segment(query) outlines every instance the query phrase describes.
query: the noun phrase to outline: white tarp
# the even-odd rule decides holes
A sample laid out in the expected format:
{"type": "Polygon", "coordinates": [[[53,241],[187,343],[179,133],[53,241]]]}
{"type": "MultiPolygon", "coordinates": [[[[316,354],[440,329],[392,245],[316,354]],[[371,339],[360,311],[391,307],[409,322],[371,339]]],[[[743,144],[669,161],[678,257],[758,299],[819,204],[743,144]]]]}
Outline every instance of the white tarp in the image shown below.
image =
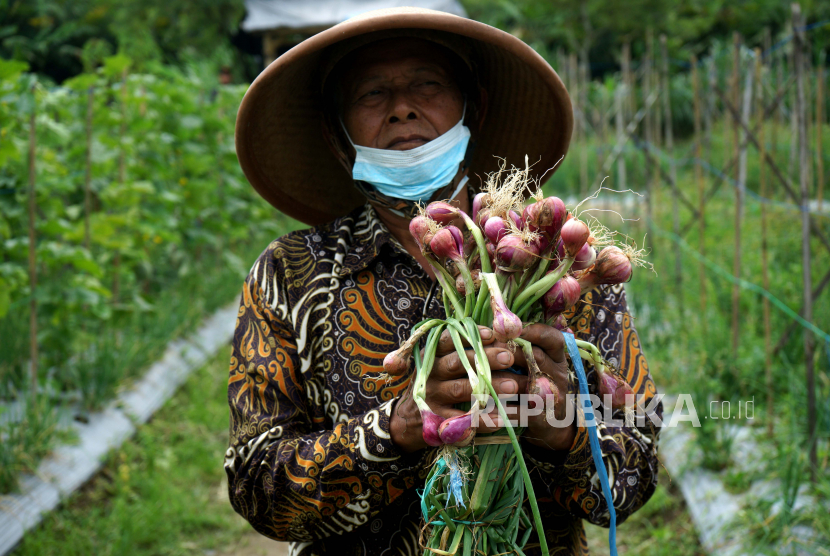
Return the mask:
{"type": "Polygon", "coordinates": [[[377,9],[408,6],[431,9],[466,17],[466,13],[458,0],[313,0],[309,1],[297,0],[245,0],[247,14],[241,26],[244,31],[251,32],[279,29],[318,29],[332,26],[354,16],[377,9]]]}

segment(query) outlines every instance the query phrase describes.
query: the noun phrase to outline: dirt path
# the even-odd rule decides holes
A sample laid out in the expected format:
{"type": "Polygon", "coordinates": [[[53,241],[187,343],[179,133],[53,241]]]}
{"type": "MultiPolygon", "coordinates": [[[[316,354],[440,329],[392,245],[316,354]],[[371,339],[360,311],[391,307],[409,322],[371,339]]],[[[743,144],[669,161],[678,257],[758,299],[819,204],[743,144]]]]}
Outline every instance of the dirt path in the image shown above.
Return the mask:
{"type": "Polygon", "coordinates": [[[274,541],[253,531],[251,531],[240,538],[236,544],[225,551],[215,551],[211,550],[205,551],[205,556],[288,556],[288,544],[274,541]]]}

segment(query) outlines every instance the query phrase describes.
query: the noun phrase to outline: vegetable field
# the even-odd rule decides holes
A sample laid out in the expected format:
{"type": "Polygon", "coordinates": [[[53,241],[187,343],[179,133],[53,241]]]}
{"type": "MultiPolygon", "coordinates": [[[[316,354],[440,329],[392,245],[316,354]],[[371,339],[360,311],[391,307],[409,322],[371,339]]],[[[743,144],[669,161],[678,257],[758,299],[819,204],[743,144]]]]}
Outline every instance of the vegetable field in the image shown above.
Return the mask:
{"type": "MultiPolygon", "coordinates": [[[[513,3],[466,2],[471,14],[520,35],[550,61],[572,94],[576,125],[571,150],[544,190],[565,200],[569,209],[599,190],[599,195],[579,208],[646,247],[654,273],[639,269],[627,289],[633,317],[659,393],[690,394],[700,418],[688,467],[715,472],[730,493],[752,496],[731,525],[759,552],[800,545],[824,555],[830,534],[830,254],[830,140],[826,45],[830,36],[828,21],[808,24],[797,11],[783,16],[774,29],[679,47],[674,37],[633,27],[614,34],[614,67],[592,63],[587,47],[532,36],[531,30],[558,23],[533,14],[543,3],[530,2],[525,21],[513,3]],[[737,408],[750,402],[754,411],[737,419],[737,408]],[[738,428],[749,432],[753,448],[739,440],[738,428]],[[759,483],[771,485],[756,496],[759,483]]],[[[218,83],[219,65],[195,56],[175,66],[118,55],[83,61],[87,70],[58,85],[30,71],[26,63],[0,59],[0,493],[14,491],[19,472],[32,470],[56,442],[69,441],[60,419],[80,419],[107,402],[160,355],[169,342],[236,297],[250,264],[271,239],[302,225],[278,214],[254,193],[240,172],[233,145],[234,118],[245,87],[218,83]]],[[[654,534],[643,521],[661,512],[653,507],[630,518],[639,524],[637,553],[653,553],[654,534]]],[[[662,489],[659,507],[675,508],[662,489]]],[[[682,523],[682,538],[692,537],[690,523],[682,523]]],[[[661,521],[660,530],[679,529],[661,521]]]]}
{"type": "Polygon", "coordinates": [[[233,146],[234,115],[245,87],[219,85],[212,64],[191,64],[187,72],[159,65],[144,73],[131,73],[129,58],[114,56],[103,59],[99,69],[79,75],[57,87],[39,81],[21,62],[0,60],[0,341],[0,399],[8,410],[0,439],[0,492],[12,488],[17,472],[31,467],[56,436],[56,406],[68,405],[81,414],[104,404],[121,382],[137,374],[160,354],[165,345],[213,309],[235,298],[250,262],[270,240],[286,230],[285,221],[257,197],[240,173],[233,146]]]}
{"type": "Polygon", "coordinates": [[[603,190],[593,205],[596,216],[618,227],[626,217],[625,232],[648,247],[656,273],[639,273],[629,286],[635,319],[659,391],[691,394],[702,425],[693,432],[697,456],[688,463],[716,473],[729,491],[753,501],[733,519],[754,548],[775,551],[776,542],[821,547],[830,530],[826,507],[830,493],[830,295],[826,290],[830,276],[830,205],[827,201],[827,74],[824,53],[809,46],[826,40],[827,27],[796,24],[774,39],[768,32],[753,41],[735,35],[732,42],[714,46],[705,58],[670,59],[663,37],[645,36],[639,44],[642,58],[632,60],[630,43],[620,49],[621,72],[604,82],[584,81],[586,61],[563,51],[553,55],[575,99],[577,143],[547,187],[548,192],[570,190],[575,200],[604,187],[624,193],[603,190]],[[747,429],[754,447],[750,453],[737,439],[741,428],[747,429]],[[812,529],[822,540],[806,541],[801,525],[812,529]],[[759,497],[753,489],[766,480],[773,486],[759,497]],[[810,496],[811,503],[796,503],[797,493],[810,496]],[[737,413],[751,401],[753,416],[737,413]]]}

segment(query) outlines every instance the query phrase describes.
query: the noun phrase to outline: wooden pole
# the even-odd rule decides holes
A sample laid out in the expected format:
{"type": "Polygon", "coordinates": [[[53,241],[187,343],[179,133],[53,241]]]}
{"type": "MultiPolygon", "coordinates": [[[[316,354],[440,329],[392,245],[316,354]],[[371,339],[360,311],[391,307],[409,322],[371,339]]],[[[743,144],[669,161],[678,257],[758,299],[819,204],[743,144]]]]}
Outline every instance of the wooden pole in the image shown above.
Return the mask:
{"type": "MultiPolygon", "coordinates": [[[[740,187],[736,187],[735,193],[736,197],[735,218],[735,233],[733,273],[736,279],[740,279],[741,261],[741,209],[742,197],[740,187]]],[[[732,90],[731,100],[734,106],[739,109],[740,105],[739,84],[740,42],[740,34],[733,32],[733,59],[731,84],[732,90]]],[[[740,290],[738,284],[734,283],[732,291],[732,345],[733,353],[737,355],[739,344],[739,320],[740,316],[739,297],[740,290]]],[[[733,143],[735,151],[735,157],[739,159],[740,153],[739,127],[738,116],[733,116],[732,120],[733,126],[733,143]]],[[[737,166],[735,180],[740,184],[740,174],[737,166]]]]}
{"type": "MultiPolygon", "coordinates": [[[[662,117],[661,110],[657,109],[654,114],[654,123],[653,140],[655,145],[658,146],[662,145],[662,117]]],[[[661,88],[661,83],[659,71],[656,68],[656,54],[654,54],[654,60],[655,70],[653,74],[653,78],[655,82],[655,86],[661,91],[661,94],[666,94],[667,92],[661,88]]],[[[650,29],[649,30],[649,42],[653,43],[654,39],[650,29]]],[[[654,52],[653,47],[651,52],[654,52]]]]}
{"type": "Polygon", "coordinates": [[[580,177],[582,198],[586,198],[589,194],[588,189],[589,185],[588,170],[588,137],[587,126],[588,104],[588,89],[590,80],[588,70],[589,65],[587,48],[583,48],[580,62],[578,79],[580,83],[579,89],[580,97],[580,110],[581,116],[580,121],[582,129],[581,136],[583,140],[583,145],[580,151],[580,177]]]}
{"type": "MultiPolygon", "coordinates": [[[[608,137],[608,113],[609,107],[608,96],[606,93],[606,88],[602,86],[601,90],[600,100],[601,104],[599,112],[599,140],[603,149],[606,145],[608,137]]],[[[599,162],[597,166],[601,166],[601,162],[599,162]]]]}
{"type": "MultiPolygon", "coordinates": [[[[581,143],[581,126],[580,124],[582,108],[579,103],[580,99],[578,77],[578,66],[575,52],[568,55],[568,86],[570,90],[573,107],[574,116],[573,141],[574,146],[581,150],[585,147],[581,143]]],[[[580,184],[580,194],[582,190],[582,184],[580,184]]]]}
{"type": "MultiPolygon", "coordinates": [[[[678,198],[676,165],[674,161],[673,142],[672,116],[667,45],[667,38],[665,34],[661,34],[660,38],[661,58],[661,78],[663,94],[663,109],[665,122],[665,148],[668,155],[669,175],[671,181],[672,195],[673,230],[678,237],[680,232],[680,222],[678,198]]],[[[678,310],[683,313],[682,261],[680,249],[675,249],[675,284],[677,291],[678,310]]]]}
{"type": "MultiPolygon", "coordinates": [[[[777,94],[780,85],[778,78],[778,69],[775,63],[775,56],[771,54],[772,42],[771,30],[767,27],[764,34],[764,51],[766,54],[766,66],[768,69],[767,74],[771,87],[773,99],[777,94]]],[[[773,124],[772,131],[769,135],[770,143],[770,150],[775,158],[777,154],[777,145],[778,127],[780,116],[780,102],[776,107],[774,119],[772,121],[773,124]]],[[[764,110],[761,106],[760,110],[764,110]]]]}
{"type": "Polygon", "coordinates": [[[715,90],[717,83],[715,60],[710,58],[707,68],[708,74],[708,86],[706,90],[706,107],[704,120],[705,128],[705,136],[706,160],[712,163],[712,128],[715,117],[715,90]]]}
{"type": "Polygon", "coordinates": [[[626,40],[623,44],[622,49],[621,61],[622,79],[625,86],[624,107],[625,110],[623,116],[624,122],[629,121],[635,112],[634,104],[631,69],[631,60],[630,41],[626,40]]]}
{"type": "MultiPolygon", "coordinates": [[[[762,73],[761,50],[756,47],[755,52],[756,97],[758,138],[759,146],[759,186],[762,199],[760,204],[762,283],[765,290],[770,291],[770,286],[768,267],[768,244],[766,203],[762,200],[767,197],[766,163],[766,148],[764,127],[762,73]]],[[[763,308],[765,367],[765,380],[767,392],[767,432],[769,437],[773,437],[774,429],[773,417],[774,417],[772,366],[771,323],[769,298],[763,297],[763,308]]]]}
{"type": "Polygon", "coordinates": [[[85,164],[84,189],[84,245],[86,249],[90,249],[90,228],[91,206],[91,156],[92,134],[93,105],[94,97],[94,89],[91,85],[88,90],[87,101],[86,126],[86,141],[85,164]]]}
{"type": "Polygon", "coordinates": [[[36,119],[36,85],[32,85],[32,108],[29,125],[28,174],[28,264],[30,288],[30,321],[29,326],[30,362],[30,377],[32,392],[32,396],[36,395],[38,386],[38,360],[37,325],[37,303],[36,299],[37,281],[36,254],[36,119]]]}
{"type": "MultiPolygon", "coordinates": [[[[699,205],[699,251],[701,256],[705,256],[705,214],[706,194],[705,181],[701,165],[703,153],[702,142],[701,107],[698,61],[696,56],[692,54],[691,62],[693,89],[694,131],[695,153],[696,161],[694,167],[695,179],[698,187],[699,205]]],[[[707,333],[707,302],[706,269],[702,261],[699,266],[700,306],[700,314],[701,328],[704,338],[707,333]]]]}
{"type": "MultiPolygon", "coordinates": [[[[618,83],[615,89],[614,102],[615,100],[615,117],[616,139],[618,144],[623,140],[624,132],[623,116],[624,106],[623,101],[625,94],[623,90],[626,85],[618,83]]],[[[614,189],[623,190],[627,190],[627,184],[626,167],[624,157],[621,153],[617,160],[617,182],[614,189]]]]}
{"type": "Polygon", "coordinates": [[[127,70],[125,69],[122,75],[122,79],[120,95],[120,115],[119,138],[119,167],[118,180],[120,184],[125,184],[126,162],[126,156],[124,144],[124,138],[126,134],[127,118],[126,105],[127,107],[127,70]]]}
{"type": "MultiPolygon", "coordinates": [[[[790,104],[790,154],[788,168],[788,172],[790,179],[795,174],[798,154],[797,147],[797,139],[798,131],[796,102],[795,98],[797,95],[797,91],[793,90],[793,99],[790,104]]],[[[795,45],[794,42],[790,55],[790,70],[795,74],[795,62],[794,55],[795,45]]]]}
{"type": "MultiPolygon", "coordinates": [[[[810,239],[810,221],[807,205],[809,198],[808,170],[809,162],[809,148],[806,129],[806,113],[804,67],[805,39],[802,24],[800,4],[792,3],[794,41],[793,45],[796,76],[796,116],[798,125],[799,175],[802,210],[801,216],[802,226],[802,250],[804,319],[808,322],[813,322],[811,262],[810,239]]],[[[811,331],[804,328],[804,343],[807,396],[807,437],[810,447],[809,451],[810,473],[811,479],[814,483],[817,465],[816,436],[816,403],[812,335],[811,331]]]]}
{"type": "MultiPolygon", "coordinates": [[[[647,215],[647,227],[649,234],[652,252],[653,253],[656,247],[655,236],[653,227],[654,217],[653,209],[654,210],[656,191],[656,181],[657,169],[652,166],[651,158],[646,156],[646,173],[647,195],[646,211],[647,215]]],[[[651,36],[651,31],[649,30],[647,36],[646,43],[646,47],[644,79],[644,91],[646,99],[650,97],[652,93],[653,78],[652,74],[653,62],[653,52],[651,36]]],[[[653,118],[650,107],[645,106],[645,113],[644,132],[647,148],[651,147],[654,141],[653,128],[653,118]]]]}
{"type": "MultiPolygon", "coordinates": [[[[119,165],[118,178],[119,184],[124,185],[126,178],[126,156],[124,140],[126,134],[127,120],[127,71],[125,68],[122,78],[120,101],[120,113],[121,119],[119,129],[119,165]]],[[[120,295],[120,277],[121,255],[120,249],[116,248],[113,263],[113,271],[112,304],[117,303],[120,295]]]]}
{"type": "Polygon", "coordinates": [[[815,126],[816,144],[817,200],[818,211],[822,214],[824,185],[823,139],[822,135],[825,123],[824,108],[824,90],[825,80],[824,71],[826,60],[826,53],[822,50],[819,56],[819,65],[817,69],[816,108],[816,122],[815,126]]]}
{"type": "MultiPolygon", "coordinates": [[[[784,49],[780,49],[777,58],[775,77],[775,89],[777,92],[785,81],[784,75],[785,67],[785,61],[786,55],[784,49]]],[[[772,134],[775,147],[774,156],[778,156],[777,147],[777,136],[783,127],[784,107],[785,102],[783,100],[776,105],[775,116],[775,127],[776,133],[772,134]]]]}

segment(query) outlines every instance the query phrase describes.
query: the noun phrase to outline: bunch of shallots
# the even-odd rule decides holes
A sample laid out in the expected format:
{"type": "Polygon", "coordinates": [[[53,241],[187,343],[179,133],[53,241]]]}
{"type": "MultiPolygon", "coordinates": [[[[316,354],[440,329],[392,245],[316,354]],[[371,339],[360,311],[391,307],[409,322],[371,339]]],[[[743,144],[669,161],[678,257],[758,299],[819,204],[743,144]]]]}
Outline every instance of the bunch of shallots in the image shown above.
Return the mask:
{"type": "MultiPolygon", "coordinates": [[[[524,326],[539,321],[569,332],[564,314],[576,304],[582,294],[602,284],[617,284],[630,280],[634,251],[608,244],[613,234],[594,223],[594,233],[587,223],[568,211],[562,199],[542,196],[540,189],[525,203],[528,188],[528,169],[492,174],[482,193],[476,194],[470,215],[445,202],[433,202],[411,221],[410,230],[441,284],[447,318],[419,322],[406,343],[386,357],[383,369],[392,376],[406,372],[411,358],[415,360],[414,398],[422,414],[424,439],[431,446],[444,446],[424,488],[424,517],[430,525],[426,551],[441,554],[489,554],[520,553],[535,528],[544,554],[548,554],[536,501],[516,434],[523,431],[508,426],[493,434],[502,438],[476,442],[476,423],[489,395],[493,397],[504,424],[510,422],[492,387],[490,370],[477,325],[491,326],[497,341],[514,343],[524,350],[528,364],[528,393],[538,394],[549,400],[560,396],[554,383],[537,368],[530,344],[519,337],[524,326]],[[465,414],[445,420],[431,410],[425,399],[426,383],[434,362],[438,341],[443,332],[448,331],[459,354],[469,345],[475,351],[474,365],[462,356],[474,395],[465,414]],[[526,493],[530,504],[533,522],[522,506],[526,493]]],[[[581,355],[592,363],[599,374],[600,394],[610,394],[615,409],[633,401],[629,384],[612,372],[594,345],[578,340],[581,355]]]]}

